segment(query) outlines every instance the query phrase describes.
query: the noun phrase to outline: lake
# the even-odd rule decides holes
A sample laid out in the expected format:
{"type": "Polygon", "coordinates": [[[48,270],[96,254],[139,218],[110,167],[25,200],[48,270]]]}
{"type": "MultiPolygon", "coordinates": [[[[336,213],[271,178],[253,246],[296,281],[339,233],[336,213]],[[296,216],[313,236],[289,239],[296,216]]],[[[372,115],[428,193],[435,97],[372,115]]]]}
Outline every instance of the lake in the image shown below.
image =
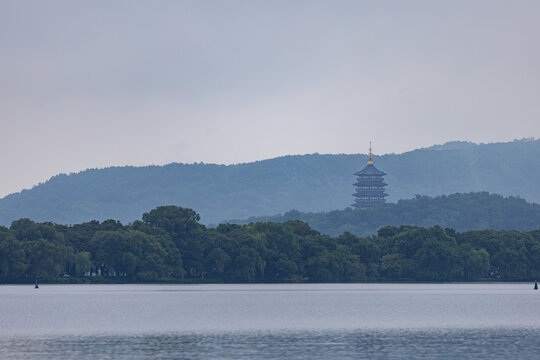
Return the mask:
{"type": "Polygon", "coordinates": [[[0,359],[253,359],[414,358],[540,358],[540,291],[532,291],[532,284],[491,284],[274,284],[252,285],[41,285],[39,290],[31,286],[0,286],[0,359]]]}

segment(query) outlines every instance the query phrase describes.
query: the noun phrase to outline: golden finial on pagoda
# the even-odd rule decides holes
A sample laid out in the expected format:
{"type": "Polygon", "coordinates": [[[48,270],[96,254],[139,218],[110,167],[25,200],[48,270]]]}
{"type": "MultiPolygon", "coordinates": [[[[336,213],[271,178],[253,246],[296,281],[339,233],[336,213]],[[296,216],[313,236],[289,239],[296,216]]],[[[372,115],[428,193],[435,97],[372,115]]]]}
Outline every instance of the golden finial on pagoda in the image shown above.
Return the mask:
{"type": "Polygon", "coordinates": [[[371,141],[370,140],[369,155],[368,165],[372,165],[373,164],[372,155],[371,141]]]}

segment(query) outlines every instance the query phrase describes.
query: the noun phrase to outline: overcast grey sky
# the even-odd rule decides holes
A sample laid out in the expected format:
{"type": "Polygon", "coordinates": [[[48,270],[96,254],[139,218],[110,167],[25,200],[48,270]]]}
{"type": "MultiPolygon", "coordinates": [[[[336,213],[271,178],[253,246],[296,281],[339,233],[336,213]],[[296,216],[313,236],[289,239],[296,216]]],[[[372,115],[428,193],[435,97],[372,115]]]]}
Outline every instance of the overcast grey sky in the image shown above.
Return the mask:
{"type": "Polygon", "coordinates": [[[0,153],[1,159],[0,196],[27,188],[54,175],[96,167],[194,162],[232,163],[252,161],[288,154],[321,153],[365,153],[371,139],[376,153],[397,153],[451,140],[490,142],[540,136],[540,1],[300,1],[110,1],[0,1],[0,153]]]}

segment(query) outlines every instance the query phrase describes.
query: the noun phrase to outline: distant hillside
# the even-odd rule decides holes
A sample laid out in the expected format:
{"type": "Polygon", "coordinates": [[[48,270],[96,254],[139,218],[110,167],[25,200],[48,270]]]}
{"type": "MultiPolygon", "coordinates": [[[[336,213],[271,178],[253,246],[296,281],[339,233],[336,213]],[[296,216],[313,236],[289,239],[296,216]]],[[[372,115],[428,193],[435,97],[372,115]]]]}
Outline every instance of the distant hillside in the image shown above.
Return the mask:
{"type": "Polygon", "coordinates": [[[437,225],[454,229],[459,232],[463,232],[471,230],[510,230],[529,231],[540,229],[540,205],[529,203],[518,197],[505,197],[485,192],[445,195],[436,197],[418,196],[409,200],[400,200],[395,204],[385,204],[376,208],[356,210],[348,209],[316,213],[304,213],[294,210],[281,215],[262,217],[254,217],[241,221],[231,221],[235,223],[245,224],[253,222],[283,222],[291,220],[301,220],[308,223],[310,227],[322,233],[334,236],[340,235],[346,231],[359,236],[366,236],[375,235],[380,227],[388,225],[394,226],[413,225],[424,227],[431,227],[437,225]]]}
{"type": "MultiPolygon", "coordinates": [[[[162,205],[175,205],[197,209],[203,223],[218,223],[228,219],[237,219],[281,213],[294,209],[306,212],[328,211],[347,208],[352,202],[354,173],[364,167],[367,161],[367,155],[313,155],[288,156],[250,163],[226,166],[209,164],[171,164],[164,166],[130,167],[116,167],[86,170],[76,174],[58,175],[32,189],[9,195],[0,200],[0,224],[8,225],[15,219],[28,217],[34,220],[70,224],[91,220],[118,219],[125,223],[139,219],[144,211],[162,205]]],[[[386,172],[387,191],[390,202],[413,197],[417,194],[433,196],[460,192],[487,191],[504,195],[517,195],[529,201],[540,202],[540,140],[522,140],[513,142],[477,145],[464,142],[455,142],[400,154],[389,154],[373,158],[378,169],[386,172]]]]}

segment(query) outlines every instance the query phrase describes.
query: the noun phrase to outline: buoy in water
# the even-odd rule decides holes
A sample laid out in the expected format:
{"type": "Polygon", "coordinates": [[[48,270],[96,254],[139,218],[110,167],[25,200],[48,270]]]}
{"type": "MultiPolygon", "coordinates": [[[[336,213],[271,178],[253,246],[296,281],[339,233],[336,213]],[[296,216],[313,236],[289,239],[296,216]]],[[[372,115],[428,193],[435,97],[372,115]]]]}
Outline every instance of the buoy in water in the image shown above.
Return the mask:
{"type": "Polygon", "coordinates": [[[534,290],[538,290],[538,285],[536,280],[535,279],[534,290]]]}
{"type": "Polygon", "coordinates": [[[35,285],[35,289],[38,289],[39,288],[38,281],[39,280],[36,280],[35,285]]]}

